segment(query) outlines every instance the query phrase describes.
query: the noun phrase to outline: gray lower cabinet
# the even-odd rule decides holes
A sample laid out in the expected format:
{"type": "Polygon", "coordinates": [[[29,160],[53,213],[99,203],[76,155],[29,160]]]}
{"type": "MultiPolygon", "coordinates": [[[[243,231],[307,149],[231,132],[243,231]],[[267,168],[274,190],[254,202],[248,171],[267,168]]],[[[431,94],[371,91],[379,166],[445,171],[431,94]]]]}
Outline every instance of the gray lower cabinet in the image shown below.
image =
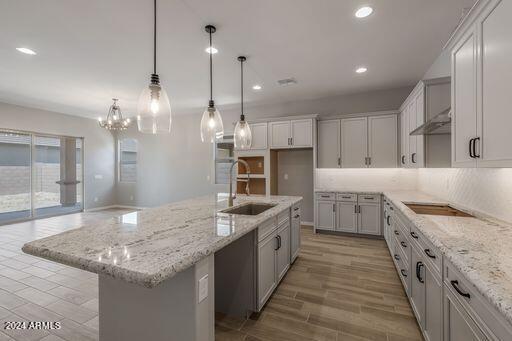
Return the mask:
{"type": "Polygon", "coordinates": [[[337,202],[337,214],[336,219],[337,217],[336,231],[348,232],[353,233],[357,233],[358,227],[357,211],[358,207],[357,208],[357,203],[351,202],[337,202]]]}
{"type": "Polygon", "coordinates": [[[277,231],[270,234],[262,241],[258,245],[258,310],[262,308],[270,296],[277,285],[276,270],[277,266],[276,257],[276,251],[278,244],[277,231]]]}
{"type": "Polygon", "coordinates": [[[449,288],[445,288],[444,311],[444,341],[476,341],[487,340],[479,328],[449,288]]]}
{"type": "Polygon", "coordinates": [[[290,222],[288,219],[285,223],[278,227],[277,234],[277,239],[278,243],[276,252],[277,272],[277,282],[279,282],[284,276],[289,268],[290,264],[290,222]]]}
{"type": "Polygon", "coordinates": [[[326,230],[335,230],[336,218],[335,220],[336,202],[334,201],[328,201],[318,200],[316,206],[317,224],[316,228],[326,230]]]}
{"type": "Polygon", "coordinates": [[[297,257],[300,250],[301,236],[300,237],[301,225],[301,210],[299,205],[292,207],[291,227],[290,236],[291,236],[290,245],[290,262],[294,262],[297,257]]]}
{"type": "Polygon", "coordinates": [[[425,318],[425,280],[424,271],[425,265],[421,254],[416,247],[413,247],[411,253],[411,262],[412,266],[411,277],[410,298],[411,306],[416,316],[419,325],[421,329],[423,329],[425,318]]]}
{"type": "Polygon", "coordinates": [[[442,281],[441,279],[433,267],[427,262],[424,268],[425,302],[426,301],[423,328],[426,341],[443,341],[443,292],[442,281]]]}
{"type": "Polygon", "coordinates": [[[374,203],[359,202],[359,210],[358,229],[358,233],[364,234],[379,235],[381,234],[380,227],[380,215],[381,209],[380,202],[374,203]]]}

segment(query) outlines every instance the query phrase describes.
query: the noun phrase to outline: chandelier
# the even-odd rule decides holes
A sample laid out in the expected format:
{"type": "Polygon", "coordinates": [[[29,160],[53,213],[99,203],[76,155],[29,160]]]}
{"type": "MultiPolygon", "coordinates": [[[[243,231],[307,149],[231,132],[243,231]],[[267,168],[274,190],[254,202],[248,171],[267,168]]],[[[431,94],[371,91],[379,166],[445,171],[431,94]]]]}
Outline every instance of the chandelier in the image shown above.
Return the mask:
{"type": "Polygon", "coordinates": [[[100,127],[104,128],[108,130],[126,130],[131,123],[130,118],[123,118],[121,110],[117,103],[118,99],[113,98],[114,103],[110,106],[106,121],[101,118],[98,119],[100,127]]]}

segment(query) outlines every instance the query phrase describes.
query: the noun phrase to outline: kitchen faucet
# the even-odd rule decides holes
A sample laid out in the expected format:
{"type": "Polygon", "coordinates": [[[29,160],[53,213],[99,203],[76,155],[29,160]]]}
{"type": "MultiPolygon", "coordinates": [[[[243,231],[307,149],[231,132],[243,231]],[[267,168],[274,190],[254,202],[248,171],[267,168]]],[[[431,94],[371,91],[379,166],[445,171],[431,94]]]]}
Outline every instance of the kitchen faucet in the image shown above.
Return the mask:
{"type": "Polygon", "coordinates": [[[238,160],[234,162],[230,168],[229,175],[229,191],[228,206],[231,207],[233,206],[233,199],[236,198],[236,192],[234,197],[232,191],[233,191],[232,172],[235,165],[240,162],[245,165],[246,169],[247,176],[247,180],[245,188],[246,195],[250,195],[249,188],[250,173],[250,169],[249,165],[246,161],[242,159],[238,159],[238,160]]]}

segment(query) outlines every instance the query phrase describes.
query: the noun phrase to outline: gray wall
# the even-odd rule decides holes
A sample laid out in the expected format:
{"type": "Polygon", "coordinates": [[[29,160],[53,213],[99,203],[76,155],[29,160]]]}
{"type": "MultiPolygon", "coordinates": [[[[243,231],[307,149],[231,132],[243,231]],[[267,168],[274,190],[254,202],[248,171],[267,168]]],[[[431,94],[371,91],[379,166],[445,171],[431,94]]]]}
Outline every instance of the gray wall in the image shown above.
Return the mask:
{"type": "MultiPolygon", "coordinates": [[[[116,190],[116,203],[123,205],[131,205],[145,207],[153,206],[218,191],[226,191],[228,186],[212,185],[210,179],[212,172],[213,146],[201,143],[199,127],[203,107],[191,112],[175,114],[170,134],[153,136],[137,133],[136,124],[126,131],[118,134],[118,138],[128,137],[138,139],[138,156],[137,183],[118,183],[116,190]]],[[[347,113],[387,110],[395,110],[400,106],[412,89],[411,87],[389,90],[382,90],[366,93],[321,99],[270,105],[248,105],[246,112],[248,120],[269,117],[275,117],[291,115],[312,114],[330,115],[347,113]]],[[[219,107],[223,119],[225,132],[233,132],[233,124],[239,117],[239,107],[219,107]]],[[[304,191],[303,196],[313,195],[313,167],[308,163],[301,174],[303,184],[311,184],[310,191],[304,191]],[[304,171],[307,167],[311,171],[304,171]]],[[[313,221],[313,203],[312,198],[304,202],[304,221],[313,221]]],[[[291,194],[296,193],[291,190],[292,185],[282,188],[291,194]]],[[[289,184],[296,183],[295,179],[289,179],[289,184]]],[[[304,156],[300,154],[298,161],[304,156]]],[[[295,173],[289,171],[289,176],[295,173]]],[[[287,159],[289,163],[295,162],[287,159]]]]}
{"type": "Polygon", "coordinates": [[[0,129],[9,129],[51,134],[84,137],[84,160],[85,170],[84,174],[85,196],[84,208],[91,208],[111,205],[115,203],[115,165],[114,161],[115,149],[115,140],[111,133],[99,127],[96,120],[89,119],[36,109],[0,103],[0,129]],[[101,175],[103,179],[95,179],[95,175],[101,175]],[[99,199],[95,203],[94,198],[99,199]]]}

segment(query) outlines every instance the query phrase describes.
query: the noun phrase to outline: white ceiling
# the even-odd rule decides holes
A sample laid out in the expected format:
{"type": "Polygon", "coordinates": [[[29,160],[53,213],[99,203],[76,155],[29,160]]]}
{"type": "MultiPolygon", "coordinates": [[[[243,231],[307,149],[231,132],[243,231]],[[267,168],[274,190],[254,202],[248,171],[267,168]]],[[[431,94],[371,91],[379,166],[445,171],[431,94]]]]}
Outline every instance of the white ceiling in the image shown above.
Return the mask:
{"type": "MultiPolygon", "coordinates": [[[[203,28],[205,24],[213,23],[219,28],[213,39],[219,53],[214,56],[214,96],[218,105],[231,105],[239,102],[239,65],[235,58],[241,54],[247,55],[246,82],[247,103],[270,103],[322,97],[410,85],[417,82],[435,59],[458,20],[462,9],[471,5],[473,0],[203,0],[158,0],[158,72],[171,100],[174,112],[178,114],[206,106],[208,98],[208,55],[203,51],[207,46],[208,37],[203,28]],[[353,14],[358,7],[370,4],[375,14],[363,20],[356,19],[353,14]],[[278,87],[277,79],[295,77],[299,84],[287,87],[278,87]],[[358,75],[354,71],[360,64],[369,68],[366,74],[358,75]],[[254,83],[263,84],[263,91],[255,92],[251,88],[254,83]]],[[[140,91],[147,85],[152,68],[152,0],[18,0],[14,1],[2,0],[0,4],[0,101],[91,117],[104,115],[113,97],[118,97],[125,112],[133,115],[140,91]],[[28,47],[38,52],[35,57],[16,52],[15,47],[28,47]]]]}

